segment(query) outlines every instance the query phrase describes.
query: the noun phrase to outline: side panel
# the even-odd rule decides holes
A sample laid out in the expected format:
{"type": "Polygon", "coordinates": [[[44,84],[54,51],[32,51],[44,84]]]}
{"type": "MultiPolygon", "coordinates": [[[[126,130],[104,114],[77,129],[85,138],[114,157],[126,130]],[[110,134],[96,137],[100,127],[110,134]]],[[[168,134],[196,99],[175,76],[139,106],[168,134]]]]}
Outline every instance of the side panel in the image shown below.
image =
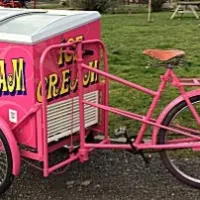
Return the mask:
{"type": "MultiPolygon", "coordinates": [[[[23,116],[27,114],[31,107],[35,104],[34,85],[34,75],[33,66],[32,47],[30,46],[14,44],[6,43],[0,43],[0,71],[1,75],[0,82],[0,115],[8,124],[11,129],[23,116]]],[[[27,123],[23,125],[14,133],[18,143],[27,145],[32,147],[36,147],[35,136],[35,121],[33,118],[29,118],[27,123]]]]}
{"type": "MultiPolygon", "coordinates": [[[[57,102],[63,99],[69,98],[69,91],[63,91],[62,83],[65,78],[64,75],[70,73],[70,82],[76,79],[76,60],[75,56],[68,55],[65,53],[61,53],[61,49],[57,49],[49,52],[46,58],[45,63],[45,70],[44,68],[45,75],[46,79],[47,77],[48,85],[51,83],[52,87],[48,86],[48,93],[47,97],[49,102],[49,104],[57,102]],[[57,82],[57,87],[61,90],[58,94],[54,93],[59,91],[53,91],[53,83],[57,82]],[[56,78],[59,80],[53,80],[56,78]]],[[[40,84],[39,64],[41,55],[45,48],[53,44],[65,43],[69,43],[80,40],[96,39],[100,39],[100,20],[95,22],[91,23],[53,38],[46,41],[41,42],[41,43],[34,46],[34,53],[35,87],[35,94],[37,102],[41,102],[41,94],[40,87],[39,82],[40,84]]],[[[95,52],[93,56],[84,56],[84,62],[92,66],[95,66],[95,64],[98,64],[99,56],[99,49],[95,46],[88,46],[87,49],[91,49],[95,52]]]]}
{"type": "MultiPolygon", "coordinates": [[[[45,67],[44,71],[47,82],[48,115],[47,119],[48,123],[48,132],[51,138],[49,138],[49,142],[55,139],[54,135],[60,135],[57,139],[61,138],[61,135],[66,136],[74,132],[70,129],[72,129],[77,132],[79,128],[79,120],[78,99],[75,97],[77,96],[78,84],[76,62],[76,55],[73,56],[66,53],[64,48],[62,49],[55,49],[49,52],[46,58],[45,63],[45,67]],[[75,125],[71,128],[72,124],[75,125]],[[74,116],[71,114],[74,113],[74,116]]],[[[77,41],[93,39],[100,39],[100,20],[84,25],[83,26],[43,42],[34,46],[35,74],[35,94],[37,102],[41,102],[41,90],[39,68],[39,63],[41,55],[45,48],[52,44],[67,43],[71,43],[77,41]]],[[[97,103],[98,99],[98,92],[94,93],[98,86],[98,79],[97,74],[89,72],[88,70],[84,70],[84,77],[83,84],[85,88],[88,88],[88,94],[85,96],[90,100],[97,103]]],[[[95,45],[91,45],[84,48],[93,51],[93,55],[86,55],[83,57],[86,64],[92,66],[90,67],[98,68],[99,64],[99,54],[100,56],[99,48],[95,45]]],[[[86,124],[91,125],[98,122],[98,109],[94,108],[92,109],[87,106],[87,108],[85,107],[87,113],[86,120],[86,124]]]]}

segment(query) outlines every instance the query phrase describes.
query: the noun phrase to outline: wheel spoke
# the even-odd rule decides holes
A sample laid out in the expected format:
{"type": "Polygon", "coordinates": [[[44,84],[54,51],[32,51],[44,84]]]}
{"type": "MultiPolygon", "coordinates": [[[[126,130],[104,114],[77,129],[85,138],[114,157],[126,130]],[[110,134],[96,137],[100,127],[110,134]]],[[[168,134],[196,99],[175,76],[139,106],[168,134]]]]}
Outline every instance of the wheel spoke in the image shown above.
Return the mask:
{"type": "Polygon", "coordinates": [[[5,180],[7,173],[7,172],[8,168],[7,170],[8,164],[7,157],[6,153],[5,148],[2,141],[0,139],[0,183],[2,184],[5,180]]]}
{"type": "MultiPolygon", "coordinates": [[[[186,183],[196,187],[200,187],[200,169],[199,171],[200,163],[200,151],[193,151],[193,149],[179,149],[175,150],[166,150],[161,153],[161,157],[165,165],[174,176],[180,180],[186,183]]],[[[182,103],[173,108],[168,115],[169,117],[165,119],[165,125],[172,127],[180,127],[184,130],[191,130],[191,134],[195,135],[199,134],[200,129],[198,124],[195,119],[190,110],[187,106],[185,102],[182,103]]],[[[183,135],[177,134],[173,132],[167,131],[163,131],[160,136],[161,138],[161,143],[166,143],[171,140],[175,142],[189,142],[193,140],[183,135]]],[[[200,114],[200,96],[198,96],[198,102],[196,99],[192,102],[198,114],[200,114]]]]}

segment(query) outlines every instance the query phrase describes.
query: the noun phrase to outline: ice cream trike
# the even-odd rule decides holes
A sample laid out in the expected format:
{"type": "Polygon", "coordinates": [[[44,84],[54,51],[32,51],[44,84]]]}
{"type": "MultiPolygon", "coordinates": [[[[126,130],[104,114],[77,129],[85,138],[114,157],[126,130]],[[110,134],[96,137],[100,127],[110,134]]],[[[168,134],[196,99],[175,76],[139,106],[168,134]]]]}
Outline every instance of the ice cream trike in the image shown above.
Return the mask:
{"type": "Polygon", "coordinates": [[[200,188],[200,180],[198,176],[199,161],[198,156],[200,148],[200,133],[199,129],[200,121],[198,106],[200,99],[200,78],[178,78],[173,70],[184,57],[184,52],[177,50],[145,50],[143,53],[162,62],[166,70],[156,91],[144,87],[120,78],[109,73],[106,47],[101,40],[100,14],[98,12],[41,10],[12,9],[2,8],[0,12],[0,130],[0,193],[6,192],[14,178],[20,174],[21,160],[25,159],[33,162],[33,166],[42,171],[44,177],[48,177],[53,172],[75,161],[86,162],[91,151],[97,149],[123,149],[135,154],[140,154],[146,163],[150,163],[150,158],[145,152],[150,150],[158,151],[165,166],[176,178],[191,186],[200,188]],[[139,114],[113,107],[109,105],[109,81],[114,81],[145,93],[152,97],[152,102],[145,116],[139,114]],[[116,129],[114,137],[123,137],[126,141],[120,142],[112,139],[108,133],[108,122],[109,112],[141,122],[141,126],[137,134],[132,134],[124,128],[116,129]],[[158,117],[154,118],[153,113],[168,82],[180,91],[180,95],[165,107],[158,117]],[[52,153],[62,148],[67,149],[68,155],[65,159],[53,164],[49,162],[52,153]],[[150,137],[146,138],[146,131],[151,126],[150,137]],[[192,90],[188,92],[185,88],[190,86],[192,90]],[[102,138],[100,141],[95,138],[102,138]]]}

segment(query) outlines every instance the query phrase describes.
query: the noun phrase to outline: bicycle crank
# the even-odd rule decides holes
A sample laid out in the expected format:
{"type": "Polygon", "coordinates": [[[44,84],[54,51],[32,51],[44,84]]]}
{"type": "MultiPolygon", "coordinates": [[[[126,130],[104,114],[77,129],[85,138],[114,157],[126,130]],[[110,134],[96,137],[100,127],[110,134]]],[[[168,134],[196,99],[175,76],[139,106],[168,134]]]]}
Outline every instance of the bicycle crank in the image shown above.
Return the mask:
{"type": "MultiPolygon", "coordinates": [[[[144,150],[137,150],[133,145],[134,142],[136,138],[137,137],[132,134],[134,133],[129,132],[126,127],[120,127],[120,128],[115,130],[115,134],[113,135],[118,138],[123,136],[126,140],[126,142],[124,143],[130,144],[131,148],[131,150],[126,150],[129,152],[135,155],[136,154],[140,154],[145,163],[146,167],[149,167],[152,156],[151,154],[145,155],[146,154],[142,151],[144,150]]],[[[143,143],[145,142],[143,141],[142,141],[143,143]]]]}

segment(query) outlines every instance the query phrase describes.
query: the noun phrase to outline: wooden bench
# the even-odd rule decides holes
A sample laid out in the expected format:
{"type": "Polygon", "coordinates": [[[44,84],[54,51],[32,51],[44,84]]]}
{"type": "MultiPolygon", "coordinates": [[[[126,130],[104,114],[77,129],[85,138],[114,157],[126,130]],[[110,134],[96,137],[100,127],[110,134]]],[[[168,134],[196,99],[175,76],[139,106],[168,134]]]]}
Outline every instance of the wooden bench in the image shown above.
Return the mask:
{"type": "Polygon", "coordinates": [[[193,13],[196,18],[199,19],[199,16],[197,12],[196,11],[195,7],[200,7],[200,1],[179,1],[181,2],[177,2],[177,6],[170,19],[173,19],[176,15],[178,13],[184,14],[185,13],[193,13]],[[182,8],[183,6],[183,10],[182,8]]]}

